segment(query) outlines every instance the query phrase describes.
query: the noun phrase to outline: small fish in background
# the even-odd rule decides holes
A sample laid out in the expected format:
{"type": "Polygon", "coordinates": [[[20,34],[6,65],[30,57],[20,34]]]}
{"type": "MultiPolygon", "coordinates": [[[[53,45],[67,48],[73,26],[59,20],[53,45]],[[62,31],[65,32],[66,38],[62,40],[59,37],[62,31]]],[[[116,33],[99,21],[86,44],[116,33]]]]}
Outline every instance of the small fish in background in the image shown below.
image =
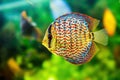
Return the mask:
{"type": "Polygon", "coordinates": [[[66,0],[50,0],[50,6],[53,17],[55,19],[64,14],[72,12],[71,11],[71,10],[69,6],[65,1],[66,0]]]}
{"type": "Polygon", "coordinates": [[[109,36],[113,36],[115,34],[116,28],[116,20],[113,14],[110,9],[105,9],[103,17],[103,23],[104,27],[107,32],[109,36]]]}
{"type": "Polygon", "coordinates": [[[36,23],[32,22],[32,19],[27,16],[26,11],[23,11],[21,14],[22,19],[21,20],[21,27],[22,35],[27,38],[30,39],[35,39],[40,42],[41,40],[42,34],[41,30],[37,27],[36,28],[36,23]]]}
{"type": "Polygon", "coordinates": [[[84,14],[76,13],[69,13],[71,14],[66,14],[59,17],[52,23],[51,24],[48,28],[46,32],[43,40],[42,43],[49,51],[60,56],[64,58],[69,62],[75,64],[83,64],[90,61],[94,56],[97,51],[99,50],[96,45],[96,43],[102,44],[103,45],[107,45],[108,39],[108,37],[104,29],[97,31],[93,32],[98,25],[99,24],[99,20],[96,19],[91,17],[84,14]]]}

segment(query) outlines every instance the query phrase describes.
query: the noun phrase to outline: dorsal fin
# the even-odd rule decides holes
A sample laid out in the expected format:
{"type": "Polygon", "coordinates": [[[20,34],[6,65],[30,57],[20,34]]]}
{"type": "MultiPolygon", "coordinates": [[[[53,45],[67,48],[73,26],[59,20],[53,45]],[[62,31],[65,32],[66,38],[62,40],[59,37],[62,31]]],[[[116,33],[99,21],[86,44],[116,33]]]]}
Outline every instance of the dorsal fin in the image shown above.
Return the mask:
{"type": "Polygon", "coordinates": [[[88,23],[88,26],[90,31],[94,31],[98,25],[100,21],[87,15],[79,13],[73,12],[73,13],[83,17],[88,23]]]}
{"type": "Polygon", "coordinates": [[[88,23],[88,26],[90,31],[94,31],[98,25],[100,21],[87,15],[83,14],[80,15],[83,16],[88,23]]]}

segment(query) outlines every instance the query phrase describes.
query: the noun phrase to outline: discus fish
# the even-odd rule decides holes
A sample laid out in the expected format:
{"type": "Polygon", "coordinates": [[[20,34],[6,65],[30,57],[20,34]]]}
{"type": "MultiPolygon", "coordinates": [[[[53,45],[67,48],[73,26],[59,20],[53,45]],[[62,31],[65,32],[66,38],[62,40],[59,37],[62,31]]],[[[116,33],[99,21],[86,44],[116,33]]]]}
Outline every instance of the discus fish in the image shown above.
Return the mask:
{"type": "Polygon", "coordinates": [[[21,20],[21,27],[22,35],[27,38],[30,39],[36,39],[37,41],[41,41],[42,33],[40,29],[38,28],[34,22],[32,22],[32,19],[27,16],[26,11],[23,11],[21,14],[22,19],[21,20]]]}
{"type": "Polygon", "coordinates": [[[60,56],[64,58],[69,62],[75,64],[82,64],[90,61],[93,57],[97,51],[98,50],[95,42],[99,43],[103,45],[107,45],[108,38],[106,32],[105,33],[104,29],[94,32],[92,32],[98,25],[99,24],[99,20],[96,19],[91,17],[84,14],[78,13],[68,13],[70,14],[66,14],[59,17],[49,26],[46,32],[43,40],[42,43],[49,51],[60,56]]]}

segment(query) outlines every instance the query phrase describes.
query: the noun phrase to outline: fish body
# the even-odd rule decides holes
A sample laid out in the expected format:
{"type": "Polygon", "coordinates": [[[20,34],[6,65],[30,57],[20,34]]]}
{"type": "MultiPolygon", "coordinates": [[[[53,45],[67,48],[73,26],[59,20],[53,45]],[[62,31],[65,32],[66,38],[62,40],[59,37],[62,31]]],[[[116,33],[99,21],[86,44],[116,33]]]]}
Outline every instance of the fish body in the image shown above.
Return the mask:
{"type": "Polygon", "coordinates": [[[96,46],[94,41],[95,37],[94,33],[91,31],[98,25],[99,21],[100,20],[98,20],[86,15],[78,13],[69,13],[71,14],[66,14],[61,16],[54,21],[48,28],[46,32],[45,36],[43,40],[43,45],[46,47],[53,53],[63,57],[69,62],[75,64],[82,64],[87,62],[90,61],[95,54],[96,50],[96,46]]]}

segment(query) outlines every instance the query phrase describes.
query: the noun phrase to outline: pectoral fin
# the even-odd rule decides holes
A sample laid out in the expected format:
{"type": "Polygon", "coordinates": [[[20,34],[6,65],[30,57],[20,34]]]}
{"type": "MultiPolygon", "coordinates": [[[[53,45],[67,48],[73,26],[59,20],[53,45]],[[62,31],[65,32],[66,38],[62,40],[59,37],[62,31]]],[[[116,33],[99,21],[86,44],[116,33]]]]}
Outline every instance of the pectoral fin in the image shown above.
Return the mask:
{"type": "Polygon", "coordinates": [[[103,29],[100,30],[95,32],[93,32],[94,36],[94,41],[105,46],[108,44],[108,36],[105,30],[103,29]]]}

